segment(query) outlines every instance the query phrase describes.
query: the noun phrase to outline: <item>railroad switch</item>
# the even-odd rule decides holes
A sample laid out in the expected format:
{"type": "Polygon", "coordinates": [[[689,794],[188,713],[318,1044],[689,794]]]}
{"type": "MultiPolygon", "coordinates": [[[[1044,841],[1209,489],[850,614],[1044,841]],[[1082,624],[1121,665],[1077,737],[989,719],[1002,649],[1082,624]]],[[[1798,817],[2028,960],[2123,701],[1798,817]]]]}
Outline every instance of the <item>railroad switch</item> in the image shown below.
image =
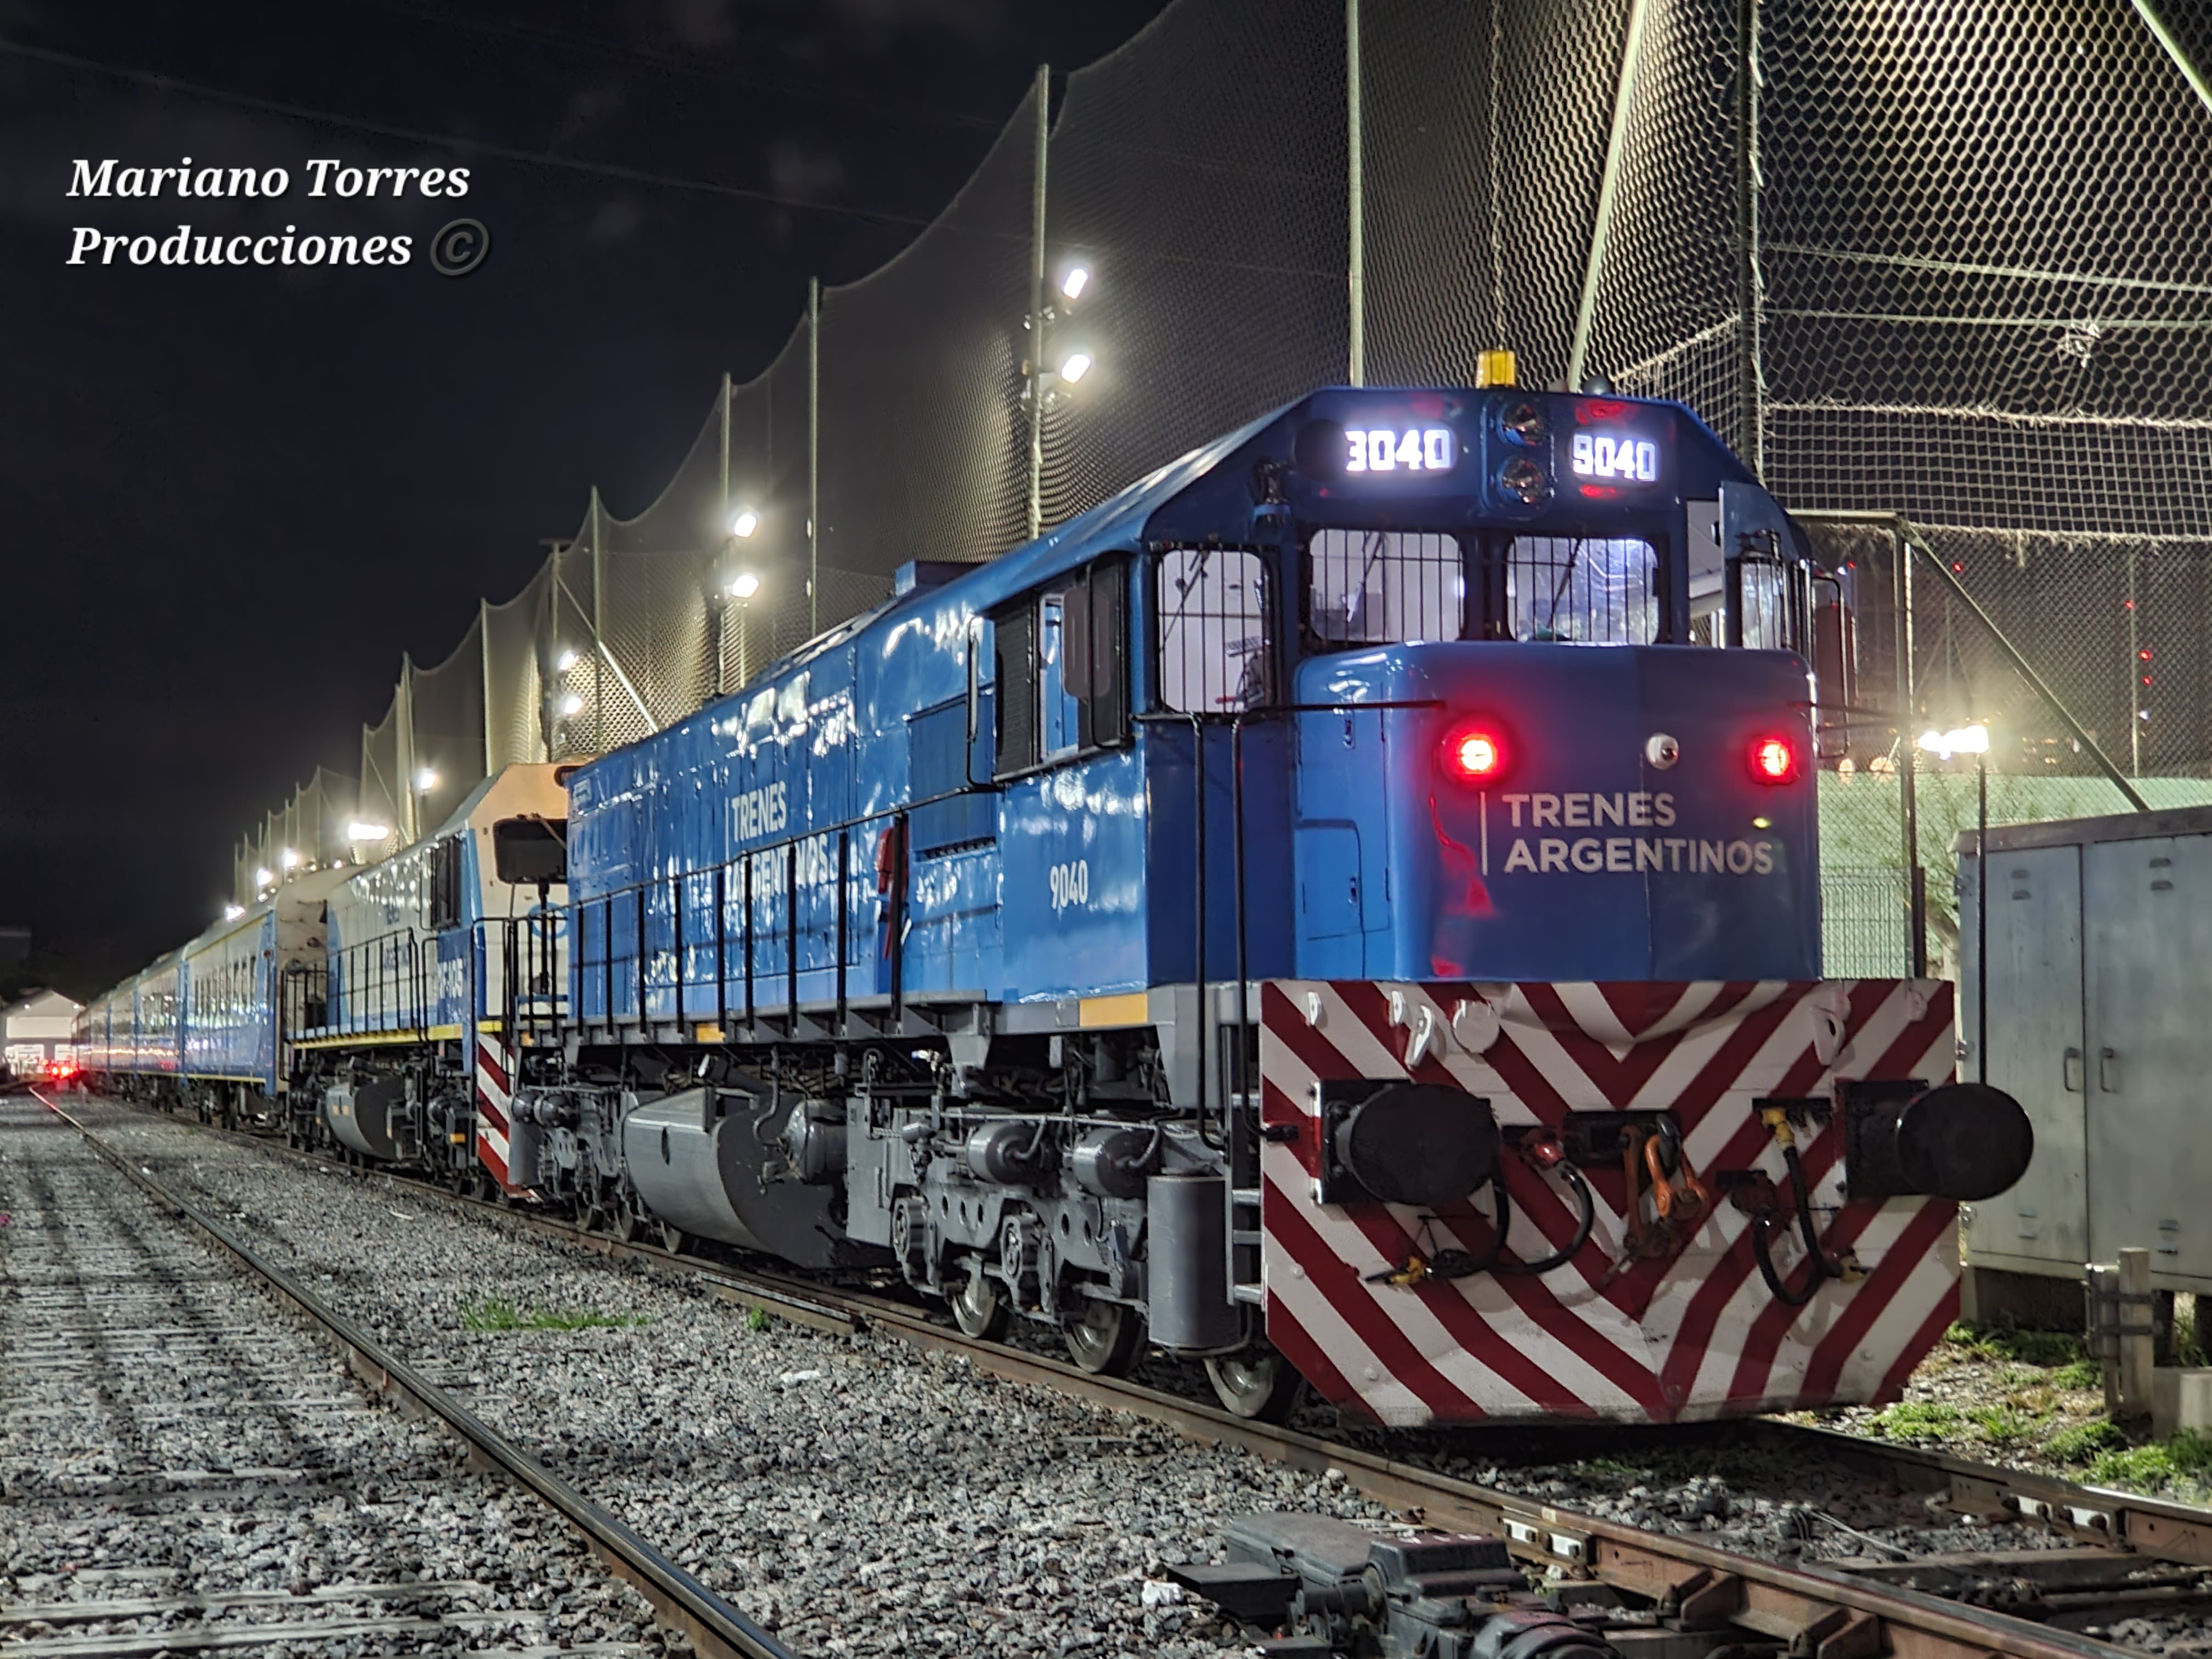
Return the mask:
{"type": "Polygon", "coordinates": [[[1388,1535],[1318,1515],[1271,1513],[1241,1518],[1226,1528],[1227,1560],[1169,1567],[1170,1577],[1243,1623],[1279,1632],[1260,1650],[1277,1659],[1354,1652],[1380,1659],[1623,1659],[1604,1633],[1606,1609],[1564,1611],[1557,1601],[1534,1594],[1504,1540],[1485,1534],[1413,1531],[1388,1535]]]}

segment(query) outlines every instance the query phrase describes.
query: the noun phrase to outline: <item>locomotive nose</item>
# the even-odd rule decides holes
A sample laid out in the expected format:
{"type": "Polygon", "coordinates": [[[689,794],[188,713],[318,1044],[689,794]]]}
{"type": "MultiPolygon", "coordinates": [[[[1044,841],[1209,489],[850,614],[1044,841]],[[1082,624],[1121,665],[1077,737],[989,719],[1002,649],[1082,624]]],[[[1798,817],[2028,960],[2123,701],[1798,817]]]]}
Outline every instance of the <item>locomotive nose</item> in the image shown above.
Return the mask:
{"type": "Polygon", "coordinates": [[[1913,1098],[1899,1111],[1896,1130],[1896,1152],[1900,1172],[1922,1192],[1959,1201],[1978,1201],[1996,1196],[2014,1185],[2026,1172],[2034,1149],[2034,1134],[2027,1114],[2014,1097],[1990,1085],[1968,1082],[1939,1085],[1913,1098]]]}

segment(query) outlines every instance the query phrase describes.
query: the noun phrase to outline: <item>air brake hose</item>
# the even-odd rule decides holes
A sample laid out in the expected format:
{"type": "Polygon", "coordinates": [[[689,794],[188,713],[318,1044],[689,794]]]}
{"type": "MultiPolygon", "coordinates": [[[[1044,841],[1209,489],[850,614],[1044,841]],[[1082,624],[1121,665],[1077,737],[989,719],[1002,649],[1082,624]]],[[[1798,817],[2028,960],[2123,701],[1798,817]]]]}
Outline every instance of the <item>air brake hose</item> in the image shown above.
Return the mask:
{"type": "Polygon", "coordinates": [[[1413,1256],[1404,1267],[1370,1276],[1370,1282],[1389,1282],[1410,1286],[1426,1278],[1460,1279],[1492,1270],[1500,1276],[1532,1276],[1551,1272],[1571,1261],[1590,1237],[1595,1224],[1595,1199],[1585,1178],[1570,1164],[1561,1163],[1559,1166],[1575,1195],[1577,1212],[1577,1228],[1569,1243],[1551,1255],[1529,1261],[1499,1261],[1511,1224],[1512,1206],[1502,1175],[1493,1174],[1491,1183],[1493,1203],[1492,1237],[1486,1248],[1478,1252],[1445,1249],[1425,1259],[1413,1256]]]}
{"type": "Polygon", "coordinates": [[[1775,1224],[1771,1215],[1754,1216],[1751,1230],[1754,1255],[1762,1278],[1775,1297],[1787,1306],[1802,1307],[1810,1301],[1824,1280],[1845,1277],[1844,1266],[1821,1250],[1817,1224],[1812,1213],[1808,1182],[1790,1127],[1778,1111],[1769,1108],[1761,1114],[1781,1146],[1792,1186],[1796,1220],[1812,1271],[1802,1291],[1790,1292],[1775,1268],[1768,1246],[1768,1234],[1775,1224]]]}
{"type": "MultiPolygon", "coordinates": [[[[1584,1176],[1569,1162],[1558,1166],[1574,1193],[1578,1211],[1577,1230],[1569,1242],[1552,1255],[1529,1261],[1501,1263],[1495,1270],[1501,1275],[1536,1275],[1550,1272],[1569,1262],[1589,1240],[1594,1229],[1596,1208],[1594,1195],[1584,1176]]],[[[1502,1182],[1499,1188],[1502,1214],[1504,1198],[1502,1182]]]]}

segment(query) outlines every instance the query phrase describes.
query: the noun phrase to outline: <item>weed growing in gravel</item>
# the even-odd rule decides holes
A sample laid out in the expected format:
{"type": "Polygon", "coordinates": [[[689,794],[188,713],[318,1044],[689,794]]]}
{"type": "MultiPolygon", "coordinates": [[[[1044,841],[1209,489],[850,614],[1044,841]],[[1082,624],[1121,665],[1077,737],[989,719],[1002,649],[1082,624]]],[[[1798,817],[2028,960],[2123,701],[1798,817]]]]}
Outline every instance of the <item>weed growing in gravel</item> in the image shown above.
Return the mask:
{"type": "Polygon", "coordinates": [[[1961,1322],[1953,1324],[1946,1333],[1945,1343],[1965,1351],[1967,1355],[1990,1360],[2011,1360],[2042,1369],[2069,1368],[2086,1358],[2082,1338],[2069,1333],[2029,1330],[2007,1326],[1978,1326],[1961,1322]]]}
{"type": "Polygon", "coordinates": [[[2033,1438],[2036,1419],[2019,1410],[2009,1403],[1976,1408],[1970,1413],[1971,1420],[1984,1439],[1997,1446],[2010,1445],[2033,1438]]]}
{"type": "Polygon", "coordinates": [[[2086,1464],[2101,1454],[2124,1449],[2126,1445],[2125,1433],[2107,1419],[2096,1419],[2060,1429],[2044,1442],[2043,1452],[2056,1462],[2070,1464],[2086,1464]]]}
{"type": "Polygon", "coordinates": [[[488,1298],[462,1305],[462,1323],[467,1330],[489,1333],[538,1329],[568,1331],[602,1328],[618,1328],[647,1322],[645,1316],[608,1314],[588,1309],[539,1310],[519,1308],[516,1304],[500,1298],[488,1298]]]}
{"type": "Polygon", "coordinates": [[[760,1334],[769,1330],[771,1317],[764,1308],[754,1305],[746,1314],[744,1322],[746,1329],[750,1333],[760,1334]]]}
{"type": "Polygon", "coordinates": [[[1956,1434],[1961,1423],[1959,1409],[1942,1403],[1901,1401],[1878,1412],[1869,1424],[1882,1437],[1899,1440],[1948,1438],[1956,1434]]]}
{"type": "Polygon", "coordinates": [[[2154,1492],[2171,1488],[2187,1493],[2201,1492],[2212,1480],[2212,1439],[2188,1429],[2166,1440],[2105,1453],[2097,1458],[2089,1474],[2093,1483],[2146,1492],[2154,1492]]]}

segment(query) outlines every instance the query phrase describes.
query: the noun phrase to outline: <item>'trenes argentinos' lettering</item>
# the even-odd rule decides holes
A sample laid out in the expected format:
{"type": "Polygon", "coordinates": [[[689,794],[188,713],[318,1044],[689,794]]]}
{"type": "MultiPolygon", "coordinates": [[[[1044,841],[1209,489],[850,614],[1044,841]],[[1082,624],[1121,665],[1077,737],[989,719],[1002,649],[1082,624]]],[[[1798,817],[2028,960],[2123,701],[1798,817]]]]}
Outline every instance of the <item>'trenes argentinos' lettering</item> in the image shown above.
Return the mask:
{"type": "Polygon", "coordinates": [[[1564,837],[1514,838],[1503,866],[1505,872],[1549,873],[1668,873],[1767,875],[1777,868],[1776,844],[1770,840],[1713,840],[1684,837],[1616,836],[1567,838],[1564,837]]]}

